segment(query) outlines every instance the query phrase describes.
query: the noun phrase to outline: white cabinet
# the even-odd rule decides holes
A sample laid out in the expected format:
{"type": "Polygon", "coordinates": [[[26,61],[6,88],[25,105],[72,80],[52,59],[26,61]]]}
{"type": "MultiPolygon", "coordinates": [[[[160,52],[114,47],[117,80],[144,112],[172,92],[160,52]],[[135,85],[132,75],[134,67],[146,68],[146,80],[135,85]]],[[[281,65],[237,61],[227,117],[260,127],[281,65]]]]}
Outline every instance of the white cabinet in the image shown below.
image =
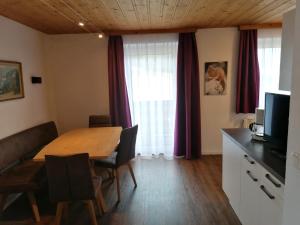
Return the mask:
{"type": "Polygon", "coordinates": [[[295,9],[284,14],[283,19],[282,37],[281,52],[280,76],[279,89],[281,90],[290,91],[291,89],[291,79],[292,73],[293,55],[294,41],[295,19],[295,9]]]}
{"type": "Polygon", "coordinates": [[[273,176],[258,163],[253,159],[249,155],[227,136],[223,134],[223,189],[227,196],[232,207],[243,225],[282,225],[282,208],[283,202],[282,200],[284,185],[273,176]]]}
{"type": "Polygon", "coordinates": [[[223,169],[222,173],[223,173],[222,177],[223,181],[222,183],[223,189],[227,196],[233,209],[234,209],[235,213],[239,216],[239,211],[241,183],[241,165],[242,153],[238,146],[231,141],[228,137],[224,136],[223,141],[223,169]]]}

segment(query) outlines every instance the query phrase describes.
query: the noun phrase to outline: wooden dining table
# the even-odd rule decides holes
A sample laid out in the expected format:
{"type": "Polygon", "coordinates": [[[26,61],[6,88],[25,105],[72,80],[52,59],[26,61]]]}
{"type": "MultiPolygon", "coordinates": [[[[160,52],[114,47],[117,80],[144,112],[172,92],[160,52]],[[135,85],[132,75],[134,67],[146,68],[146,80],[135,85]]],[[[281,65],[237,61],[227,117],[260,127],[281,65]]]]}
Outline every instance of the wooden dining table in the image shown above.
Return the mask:
{"type": "Polygon", "coordinates": [[[91,160],[92,159],[98,159],[105,158],[109,156],[114,152],[116,148],[119,143],[122,127],[103,127],[99,128],[84,128],[72,130],[68,132],[63,134],[44,147],[33,159],[36,160],[44,160],[46,155],[52,155],[61,156],[72,155],[82,153],[88,153],[91,160]]]}

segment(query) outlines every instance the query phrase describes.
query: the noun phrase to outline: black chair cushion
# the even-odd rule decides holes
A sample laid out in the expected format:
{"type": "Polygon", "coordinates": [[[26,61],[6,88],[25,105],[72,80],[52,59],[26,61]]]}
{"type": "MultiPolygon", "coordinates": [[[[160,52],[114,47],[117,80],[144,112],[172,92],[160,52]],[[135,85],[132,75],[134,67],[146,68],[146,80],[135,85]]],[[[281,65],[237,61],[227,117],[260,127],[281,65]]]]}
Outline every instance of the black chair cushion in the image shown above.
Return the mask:
{"type": "Polygon", "coordinates": [[[96,167],[97,166],[107,168],[113,168],[117,167],[116,163],[116,159],[118,152],[114,152],[112,155],[104,159],[95,160],[94,162],[96,167]]]}

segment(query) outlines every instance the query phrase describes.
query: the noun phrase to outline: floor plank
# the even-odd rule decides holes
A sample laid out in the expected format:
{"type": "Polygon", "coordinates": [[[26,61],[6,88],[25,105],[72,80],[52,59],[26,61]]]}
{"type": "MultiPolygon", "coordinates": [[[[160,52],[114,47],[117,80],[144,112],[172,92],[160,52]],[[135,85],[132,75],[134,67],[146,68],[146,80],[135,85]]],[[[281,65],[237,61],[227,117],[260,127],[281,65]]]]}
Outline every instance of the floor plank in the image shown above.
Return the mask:
{"type": "MultiPolygon", "coordinates": [[[[221,187],[222,177],[222,161],[221,156],[205,156],[200,160],[186,160],[182,159],[168,160],[161,158],[149,160],[145,159],[136,159],[132,164],[138,185],[136,189],[126,166],[120,170],[121,186],[121,200],[120,204],[116,205],[117,195],[115,184],[108,180],[103,183],[103,190],[106,202],[108,206],[108,211],[104,216],[98,217],[98,223],[102,225],[197,225],[241,225],[229,204],[227,199],[221,187]]],[[[22,196],[4,212],[0,224],[34,224],[29,206],[26,197],[22,196]]],[[[64,220],[62,224],[82,225],[91,223],[88,213],[83,205],[79,204],[73,204],[70,208],[70,214],[68,220],[64,220]]],[[[47,191],[42,191],[37,197],[43,221],[39,224],[51,224],[55,210],[55,206],[49,203],[47,196],[47,191]]]]}

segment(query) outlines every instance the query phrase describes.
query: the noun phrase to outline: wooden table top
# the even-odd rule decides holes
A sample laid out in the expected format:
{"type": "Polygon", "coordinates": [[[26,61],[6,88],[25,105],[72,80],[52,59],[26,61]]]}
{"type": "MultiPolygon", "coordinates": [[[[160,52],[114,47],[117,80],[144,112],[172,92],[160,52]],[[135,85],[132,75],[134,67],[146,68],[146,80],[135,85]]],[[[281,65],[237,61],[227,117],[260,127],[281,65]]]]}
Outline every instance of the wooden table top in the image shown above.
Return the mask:
{"type": "Polygon", "coordinates": [[[96,159],[99,158],[104,158],[109,156],[113,153],[119,142],[122,129],[121,127],[103,127],[99,128],[85,128],[73,130],[66,133],[60,136],[44,147],[34,158],[34,160],[44,160],[45,155],[71,155],[81,153],[89,153],[90,158],[96,159]]]}

